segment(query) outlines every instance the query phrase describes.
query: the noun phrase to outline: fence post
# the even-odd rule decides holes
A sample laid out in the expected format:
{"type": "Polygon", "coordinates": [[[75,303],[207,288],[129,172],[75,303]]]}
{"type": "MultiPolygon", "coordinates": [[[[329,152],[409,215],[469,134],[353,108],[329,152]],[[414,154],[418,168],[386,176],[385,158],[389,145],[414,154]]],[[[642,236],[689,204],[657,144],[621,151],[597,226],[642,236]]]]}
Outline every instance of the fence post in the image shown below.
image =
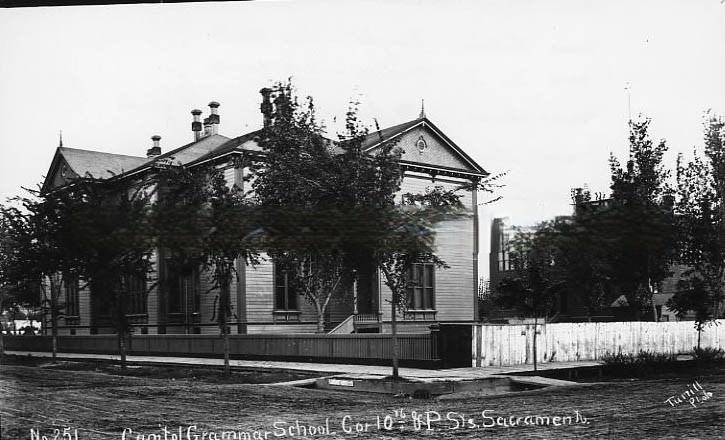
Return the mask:
{"type": "Polygon", "coordinates": [[[440,334],[440,324],[434,324],[429,327],[430,331],[429,335],[431,344],[431,359],[443,361],[445,356],[441,351],[443,347],[440,334]]]}
{"type": "Polygon", "coordinates": [[[474,334],[475,338],[476,350],[476,367],[481,367],[482,363],[482,324],[476,324],[474,334]]]}

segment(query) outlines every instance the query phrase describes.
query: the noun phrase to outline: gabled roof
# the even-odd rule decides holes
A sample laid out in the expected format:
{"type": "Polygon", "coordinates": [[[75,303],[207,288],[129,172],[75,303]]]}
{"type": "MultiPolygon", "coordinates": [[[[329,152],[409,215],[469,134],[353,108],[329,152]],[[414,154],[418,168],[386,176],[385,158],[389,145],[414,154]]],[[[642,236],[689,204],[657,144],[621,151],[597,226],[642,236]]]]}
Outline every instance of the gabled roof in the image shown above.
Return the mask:
{"type": "Polygon", "coordinates": [[[224,136],[217,134],[205,137],[150,159],[146,159],[144,163],[137,167],[128,171],[126,174],[133,174],[144,170],[151,167],[156,162],[167,160],[171,160],[175,164],[181,164],[186,165],[196,161],[201,157],[214,153],[222,146],[231,140],[224,136]]]}
{"type": "Polygon", "coordinates": [[[85,177],[103,179],[117,175],[134,168],[149,160],[144,157],[117,154],[88,150],[63,147],[59,147],[58,152],[64,158],[68,165],[74,173],[81,177],[85,177]]]}
{"type": "Polygon", "coordinates": [[[369,133],[366,137],[362,144],[363,150],[368,151],[376,146],[397,136],[420,124],[420,123],[427,118],[420,118],[413,120],[377,131],[369,133]]]}
{"type": "Polygon", "coordinates": [[[472,170],[483,175],[488,175],[488,173],[460,148],[429,120],[424,116],[416,119],[371,133],[367,136],[363,142],[363,150],[369,152],[378,146],[387,141],[393,140],[413,129],[417,127],[425,127],[429,129],[447,145],[463,162],[468,164],[472,170]]]}
{"type": "MultiPolygon", "coordinates": [[[[192,162],[189,162],[188,165],[192,166],[200,163],[218,158],[230,153],[245,151],[262,151],[261,147],[256,143],[250,144],[249,141],[253,141],[264,131],[260,129],[249,133],[248,133],[230,140],[209,153],[200,157],[192,162]]],[[[337,143],[327,138],[323,138],[328,144],[328,148],[334,153],[340,153],[341,149],[337,147],[337,143]]]]}
{"type": "Polygon", "coordinates": [[[162,160],[171,160],[175,163],[188,164],[195,161],[201,157],[212,154],[220,147],[230,142],[230,138],[220,135],[212,135],[190,143],[155,157],[151,158],[108,153],[96,151],[64,147],[58,147],[43,185],[42,191],[50,190],[59,167],[63,163],[67,163],[70,172],[74,177],[100,179],[118,178],[139,172],[149,168],[155,163],[162,160]]]}
{"type": "MultiPolygon", "coordinates": [[[[256,130],[232,139],[218,134],[205,137],[155,157],[150,158],[63,147],[58,148],[43,186],[43,191],[50,189],[61,162],[65,161],[73,174],[77,177],[100,179],[119,178],[142,172],[150,168],[157,162],[164,161],[191,166],[237,152],[241,151],[243,146],[260,134],[262,130],[256,130]]],[[[417,127],[421,126],[430,130],[470,169],[456,169],[411,162],[412,165],[428,168],[438,168],[453,171],[464,171],[468,174],[485,175],[489,174],[456,145],[431,122],[425,116],[371,133],[363,140],[362,147],[368,153],[384,142],[394,139],[417,127]]],[[[339,148],[336,142],[330,140],[330,149],[339,148]]]]}
{"type": "Polygon", "coordinates": [[[209,160],[237,150],[245,143],[253,139],[260,134],[262,130],[257,130],[238,137],[228,140],[210,152],[199,157],[189,163],[191,165],[209,160]]]}
{"type": "Polygon", "coordinates": [[[56,172],[61,163],[66,163],[70,173],[76,177],[84,178],[105,179],[122,174],[148,161],[146,157],[123,155],[89,150],[63,147],[58,147],[56,151],[41,191],[48,191],[56,172]]]}

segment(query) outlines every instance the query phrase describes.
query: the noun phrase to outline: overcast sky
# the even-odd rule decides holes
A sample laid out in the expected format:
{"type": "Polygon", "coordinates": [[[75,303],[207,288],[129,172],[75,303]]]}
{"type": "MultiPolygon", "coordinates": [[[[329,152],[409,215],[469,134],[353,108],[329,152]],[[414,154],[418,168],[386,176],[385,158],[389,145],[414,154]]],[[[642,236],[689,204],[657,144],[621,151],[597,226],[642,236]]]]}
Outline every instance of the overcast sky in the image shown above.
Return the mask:
{"type": "Polygon", "coordinates": [[[143,156],[154,134],[161,135],[164,152],[192,140],[190,111],[214,100],[220,101],[220,133],[232,137],[261,127],[258,89],[291,76],[302,95],[314,95],[320,114],[333,134],[351,98],[361,100],[364,120],[388,126],[416,118],[424,98],[427,117],[490,173],[508,172],[501,202],[483,208],[481,260],[487,259],[489,222],[492,217],[508,216],[513,223],[529,224],[570,212],[569,189],[587,184],[593,192],[609,192],[608,154],[627,158],[628,82],[631,86],[631,114],[652,117],[652,137],[668,140],[671,164],[677,152],[687,152],[702,144],[702,115],[707,108],[725,114],[725,6],[721,0],[665,1],[480,1],[248,2],[0,9],[0,196],[2,200],[40,182],[48,169],[62,129],[64,146],[143,156]]]}

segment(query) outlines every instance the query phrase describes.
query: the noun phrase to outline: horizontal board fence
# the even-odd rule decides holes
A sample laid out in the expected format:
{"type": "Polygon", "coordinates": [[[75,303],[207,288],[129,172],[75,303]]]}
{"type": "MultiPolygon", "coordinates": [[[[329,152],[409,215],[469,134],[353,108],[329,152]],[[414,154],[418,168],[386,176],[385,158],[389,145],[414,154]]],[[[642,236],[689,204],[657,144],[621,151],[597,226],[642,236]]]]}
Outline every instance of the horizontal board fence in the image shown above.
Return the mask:
{"type": "MultiPolygon", "coordinates": [[[[320,335],[306,334],[267,335],[230,335],[230,351],[232,359],[298,360],[302,361],[389,365],[392,354],[392,342],[389,334],[320,335]]],[[[128,342],[128,355],[141,355],[197,357],[223,357],[223,341],[219,335],[134,335],[128,342]]],[[[439,351],[438,334],[398,334],[401,365],[434,368],[442,366],[439,351]]],[[[116,335],[83,335],[79,336],[58,336],[58,352],[101,354],[118,354],[118,341],[116,335]]],[[[4,336],[5,349],[11,351],[51,351],[51,336],[4,336]]]]}
{"type": "MultiPolygon", "coordinates": [[[[536,349],[537,363],[554,362],[565,362],[585,360],[599,360],[607,353],[628,353],[635,354],[642,350],[657,353],[671,354],[688,353],[697,345],[697,332],[692,321],[680,321],[676,322],[609,322],[537,324],[536,349]]],[[[525,364],[533,364],[534,348],[534,324],[523,324],[521,325],[474,325],[471,344],[473,357],[476,366],[505,366],[525,364]]],[[[707,347],[725,349],[725,320],[719,320],[703,330],[701,337],[701,347],[707,347]]]]}

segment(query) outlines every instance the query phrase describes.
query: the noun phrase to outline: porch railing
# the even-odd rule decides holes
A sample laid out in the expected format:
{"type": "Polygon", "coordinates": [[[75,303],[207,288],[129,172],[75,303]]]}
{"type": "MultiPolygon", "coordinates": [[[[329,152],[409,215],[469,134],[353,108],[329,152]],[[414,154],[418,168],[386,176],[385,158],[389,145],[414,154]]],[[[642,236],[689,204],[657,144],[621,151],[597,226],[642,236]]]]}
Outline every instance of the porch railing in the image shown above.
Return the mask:
{"type": "Polygon", "coordinates": [[[358,314],[354,315],[353,314],[355,323],[378,323],[380,322],[380,318],[379,314],[375,313],[368,313],[366,314],[358,314]]]}

